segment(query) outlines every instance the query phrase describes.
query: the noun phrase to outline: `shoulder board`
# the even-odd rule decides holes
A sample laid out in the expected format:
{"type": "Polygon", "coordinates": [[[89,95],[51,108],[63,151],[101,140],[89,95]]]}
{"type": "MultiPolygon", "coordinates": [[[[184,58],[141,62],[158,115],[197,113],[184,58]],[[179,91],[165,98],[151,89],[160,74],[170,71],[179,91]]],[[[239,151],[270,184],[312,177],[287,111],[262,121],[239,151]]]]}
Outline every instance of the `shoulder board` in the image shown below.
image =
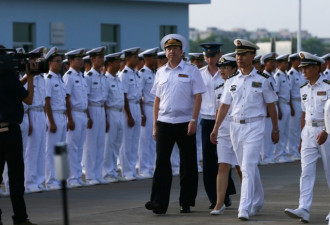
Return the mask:
{"type": "Polygon", "coordinates": [[[88,72],[87,75],[90,76],[94,73],[91,72],[88,72]]]}
{"type": "Polygon", "coordinates": [[[142,68],[139,72],[144,72],[146,70],[142,68]]]}
{"type": "Polygon", "coordinates": [[[200,71],[206,69],[207,68],[207,64],[206,66],[202,67],[199,69],[200,71]]]}
{"type": "Polygon", "coordinates": [[[229,79],[238,75],[240,73],[238,71],[228,77],[228,79],[229,79]]]}
{"type": "Polygon", "coordinates": [[[69,70],[69,71],[66,73],[70,75],[70,74],[73,72],[69,70]]]}
{"type": "Polygon", "coordinates": [[[128,71],[129,70],[124,70],[123,73],[127,73],[128,71]]]}
{"type": "Polygon", "coordinates": [[[325,79],[322,81],[328,84],[330,84],[330,80],[325,79]]]}
{"type": "Polygon", "coordinates": [[[293,71],[292,71],[288,74],[292,75],[293,73],[293,71]]]}
{"type": "Polygon", "coordinates": [[[215,91],[216,90],[222,87],[223,85],[224,87],[224,83],[221,84],[215,87],[215,91]]]}
{"type": "Polygon", "coordinates": [[[50,74],[48,74],[47,78],[50,79],[52,78],[52,75],[50,74]]]}
{"type": "Polygon", "coordinates": [[[301,88],[305,86],[309,83],[307,82],[306,82],[299,87],[301,88]]]}
{"type": "Polygon", "coordinates": [[[325,74],[328,75],[328,71],[326,71],[325,74]]]}
{"type": "Polygon", "coordinates": [[[262,72],[258,71],[257,70],[257,74],[261,75],[262,76],[267,79],[270,77],[270,76],[262,72]]]}

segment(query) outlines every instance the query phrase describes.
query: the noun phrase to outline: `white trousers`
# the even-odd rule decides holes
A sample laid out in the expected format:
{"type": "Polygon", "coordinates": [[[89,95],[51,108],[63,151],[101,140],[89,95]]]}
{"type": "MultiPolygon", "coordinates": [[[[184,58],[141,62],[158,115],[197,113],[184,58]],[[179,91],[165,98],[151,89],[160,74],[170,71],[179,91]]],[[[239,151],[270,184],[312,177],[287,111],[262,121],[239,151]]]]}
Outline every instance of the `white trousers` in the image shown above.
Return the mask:
{"type": "Polygon", "coordinates": [[[280,132],[280,136],[279,141],[275,146],[274,152],[274,156],[275,160],[282,159],[286,159],[287,155],[286,148],[288,140],[289,128],[290,107],[289,104],[288,104],[280,102],[280,106],[282,114],[282,119],[280,120],[278,120],[278,125],[280,132]]]}
{"type": "Polygon", "coordinates": [[[46,180],[46,184],[59,184],[59,182],[56,178],[54,160],[54,148],[57,143],[61,142],[65,142],[66,138],[66,134],[67,124],[66,115],[62,113],[57,113],[53,112],[53,115],[54,121],[57,127],[57,131],[55,133],[51,133],[49,129],[50,125],[48,118],[47,121],[48,128],[46,134],[46,145],[45,162],[46,180]]]}
{"type": "Polygon", "coordinates": [[[68,157],[69,163],[70,173],[68,181],[76,180],[77,182],[82,176],[82,167],[81,165],[82,161],[83,147],[86,135],[87,123],[87,114],[83,112],[72,111],[71,113],[75,125],[75,129],[73,130],[68,130],[66,136],[67,147],[68,153],[68,157]]]}
{"type": "Polygon", "coordinates": [[[177,143],[174,144],[176,145],[174,145],[170,160],[171,160],[172,172],[173,175],[178,175],[180,171],[180,153],[177,143]]]}
{"type": "Polygon", "coordinates": [[[93,125],[91,129],[87,129],[86,133],[86,137],[83,150],[83,164],[85,168],[86,174],[86,179],[93,180],[98,180],[102,179],[103,159],[104,155],[105,135],[106,124],[105,117],[105,111],[104,107],[98,107],[90,106],[89,109],[89,113],[91,118],[93,122],[93,125]]]}
{"type": "Polygon", "coordinates": [[[141,174],[152,175],[155,162],[156,154],[156,143],[152,135],[153,129],[153,106],[151,106],[145,105],[144,110],[144,112],[146,116],[146,124],[143,128],[141,125],[139,144],[138,153],[138,161],[139,173],[141,174]]]}
{"type": "Polygon", "coordinates": [[[32,189],[38,188],[39,185],[42,185],[45,180],[45,169],[46,135],[46,116],[44,112],[40,112],[32,110],[30,110],[30,120],[32,128],[32,132],[30,136],[28,136],[27,141],[27,146],[25,154],[25,188],[32,189]]]}
{"type": "Polygon", "coordinates": [[[202,171],[202,166],[201,168],[200,162],[202,159],[202,143],[201,130],[202,128],[200,124],[201,120],[201,119],[200,115],[198,118],[196,134],[196,141],[197,155],[197,159],[198,171],[202,171]]]}
{"type": "Polygon", "coordinates": [[[241,193],[239,209],[237,210],[245,210],[251,212],[252,207],[257,208],[261,208],[264,203],[264,193],[259,172],[258,165],[261,149],[263,144],[264,136],[265,124],[265,120],[261,118],[261,120],[249,123],[243,124],[239,124],[234,122],[230,123],[230,134],[234,150],[239,164],[242,172],[242,178],[241,193]]]}
{"type": "Polygon", "coordinates": [[[122,168],[122,176],[127,177],[136,177],[136,167],[138,159],[138,147],[140,131],[141,123],[141,113],[140,106],[139,104],[129,103],[131,113],[134,120],[136,124],[132,127],[127,126],[127,118],[126,113],[124,113],[125,117],[125,120],[123,132],[123,141],[121,146],[119,155],[122,168]]]}
{"type": "Polygon", "coordinates": [[[272,128],[272,122],[270,117],[266,117],[265,122],[265,123],[264,142],[261,153],[261,160],[266,163],[272,163],[274,160],[274,148],[275,146],[271,138],[273,126],[272,128]]]}
{"type": "MultiPolygon", "coordinates": [[[[25,163],[26,146],[28,134],[29,125],[28,114],[26,113],[24,113],[24,115],[22,123],[20,125],[21,133],[22,137],[23,153],[23,157],[25,163]]],[[[9,185],[8,170],[7,163],[6,163],[4,168],[3,175],[3,183],[4,181],[6,191],[9,191],[9,185]]]]}
{"type": "Polygon", "coordinates": [[[124,117],[123,112],[116,111],[108,109],[106,112],[107,114],[107,119],[109,123],[110,127],[109,131],[105,135],[105,142],[104,157],[103,172],[103,176],[118,176],[117,169],[117,162],[119,154],[119,151],[123,138],[124,117]]]}
{"type": "Polygon", "coordinates": [[[299,101],[292,101],[293,109],[294,107],[295,114],[294,116],[290,116],[289,129],[288,139],[287,150],[289,156],[296,156],[300,157],[300,155],[298,151],[299,143],[300,145],[301,126],[301,114],[302,116],[301,102],[299,101]]]}
{"type": "Polygon", "coordinates": [[[323,145],[318,145],[316,139],[318,135],[322,130],[322,127],[314,127],[306,125],[303,130],[301,135],[302,137],[301,162],[302,173],[300,179],[300,192],[299,207],[309,211],[312,203],[313,195],[313,189],[315,181],[316,171],[316,165],[317,161],[321,156],[322,160],[325,174],[329,190],[330,188],[330,139],[329,135],[326,141],[323,145]]]}

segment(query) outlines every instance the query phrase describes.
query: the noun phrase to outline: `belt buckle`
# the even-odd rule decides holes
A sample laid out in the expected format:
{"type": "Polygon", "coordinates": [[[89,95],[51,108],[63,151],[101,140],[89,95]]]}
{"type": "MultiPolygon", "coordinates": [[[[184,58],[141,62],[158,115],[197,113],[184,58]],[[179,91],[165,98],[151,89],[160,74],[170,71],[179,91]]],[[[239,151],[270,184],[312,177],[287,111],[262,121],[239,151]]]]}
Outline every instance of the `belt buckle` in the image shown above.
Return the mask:
{"type": "Polygon", "coordinates": [[[240,125],[241,124],[245,124],[247,122],[244,120],[239,120],[240,125]]]}
{"type": "Polygon", "coordinates": [[[316,122],[312,122],[312,127],[317,127],[318,125],[318,123],[316,122]]]}

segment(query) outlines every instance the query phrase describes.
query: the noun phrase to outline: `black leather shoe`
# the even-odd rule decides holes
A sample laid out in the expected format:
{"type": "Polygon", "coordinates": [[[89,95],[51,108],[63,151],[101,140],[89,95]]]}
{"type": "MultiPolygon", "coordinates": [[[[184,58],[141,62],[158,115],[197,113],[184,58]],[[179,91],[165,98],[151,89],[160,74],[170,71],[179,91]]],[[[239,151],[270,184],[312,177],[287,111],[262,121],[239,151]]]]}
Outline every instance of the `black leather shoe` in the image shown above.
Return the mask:
{"type": "Polygon", "coordinates": [[[190,206],[181,206],[180,211],[180,213],[191,213],[190,206]]]}
{"type": "Polygon", "coordinates": [[[216,204],[214,203],[212,203],[208,206],[210,207],[208,208],[213,210],[215,208],[216,204]]]}
{"type": "Polygon", "coordinates": [[[153,201],[149,201],[145,204],[145,208],[149,210],[151,210],[154,212],[152,213],[159,214],[165,214],[165,213],[161,207],[159,203],[151,202],[153,201]]]}
{"type": "Polygon", "coordinates": [[[226,197],[224,201],[225,206],[228,207],[232,205],[232,204],[231,200],[229,196],[226,196],[226,197]]]}

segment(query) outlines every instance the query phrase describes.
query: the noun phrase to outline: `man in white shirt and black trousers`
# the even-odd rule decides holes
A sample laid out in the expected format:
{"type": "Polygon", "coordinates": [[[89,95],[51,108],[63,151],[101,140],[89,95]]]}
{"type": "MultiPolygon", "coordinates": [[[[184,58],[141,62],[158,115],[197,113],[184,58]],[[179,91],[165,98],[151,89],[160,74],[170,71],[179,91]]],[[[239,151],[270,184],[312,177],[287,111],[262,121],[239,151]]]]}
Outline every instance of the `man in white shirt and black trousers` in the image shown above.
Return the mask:
{"type": "Polygon", "coordinates": [[[182,59],[182,55],[186,45],[186,39],[182,36],[178,34],[170,34],[162,38],[160,45],[166,52],[166,56],[169,61],[163,67],[159,68],[156,74],[154,85],[151,91],[155,96],[153,112],[154,116],[153,131],[153,135],[156,140],[156,150],[157,154],[156,165],[153,181],[150,201],[146,203],[145,207],[157,214],[165,214],[168,208],[172,178],[170,158],[174,144],[177,143],[180,153],[180,185],[181,187],[179,200],[181,208],[180,213],[190,213],[190,206],[195,206],[195,199],[197,195],[198,179],[196,148],[196,132],[198,116],[202,99],[201,95],[206,89],[199,71],[197,67],[186,63],[182,59]]]}

